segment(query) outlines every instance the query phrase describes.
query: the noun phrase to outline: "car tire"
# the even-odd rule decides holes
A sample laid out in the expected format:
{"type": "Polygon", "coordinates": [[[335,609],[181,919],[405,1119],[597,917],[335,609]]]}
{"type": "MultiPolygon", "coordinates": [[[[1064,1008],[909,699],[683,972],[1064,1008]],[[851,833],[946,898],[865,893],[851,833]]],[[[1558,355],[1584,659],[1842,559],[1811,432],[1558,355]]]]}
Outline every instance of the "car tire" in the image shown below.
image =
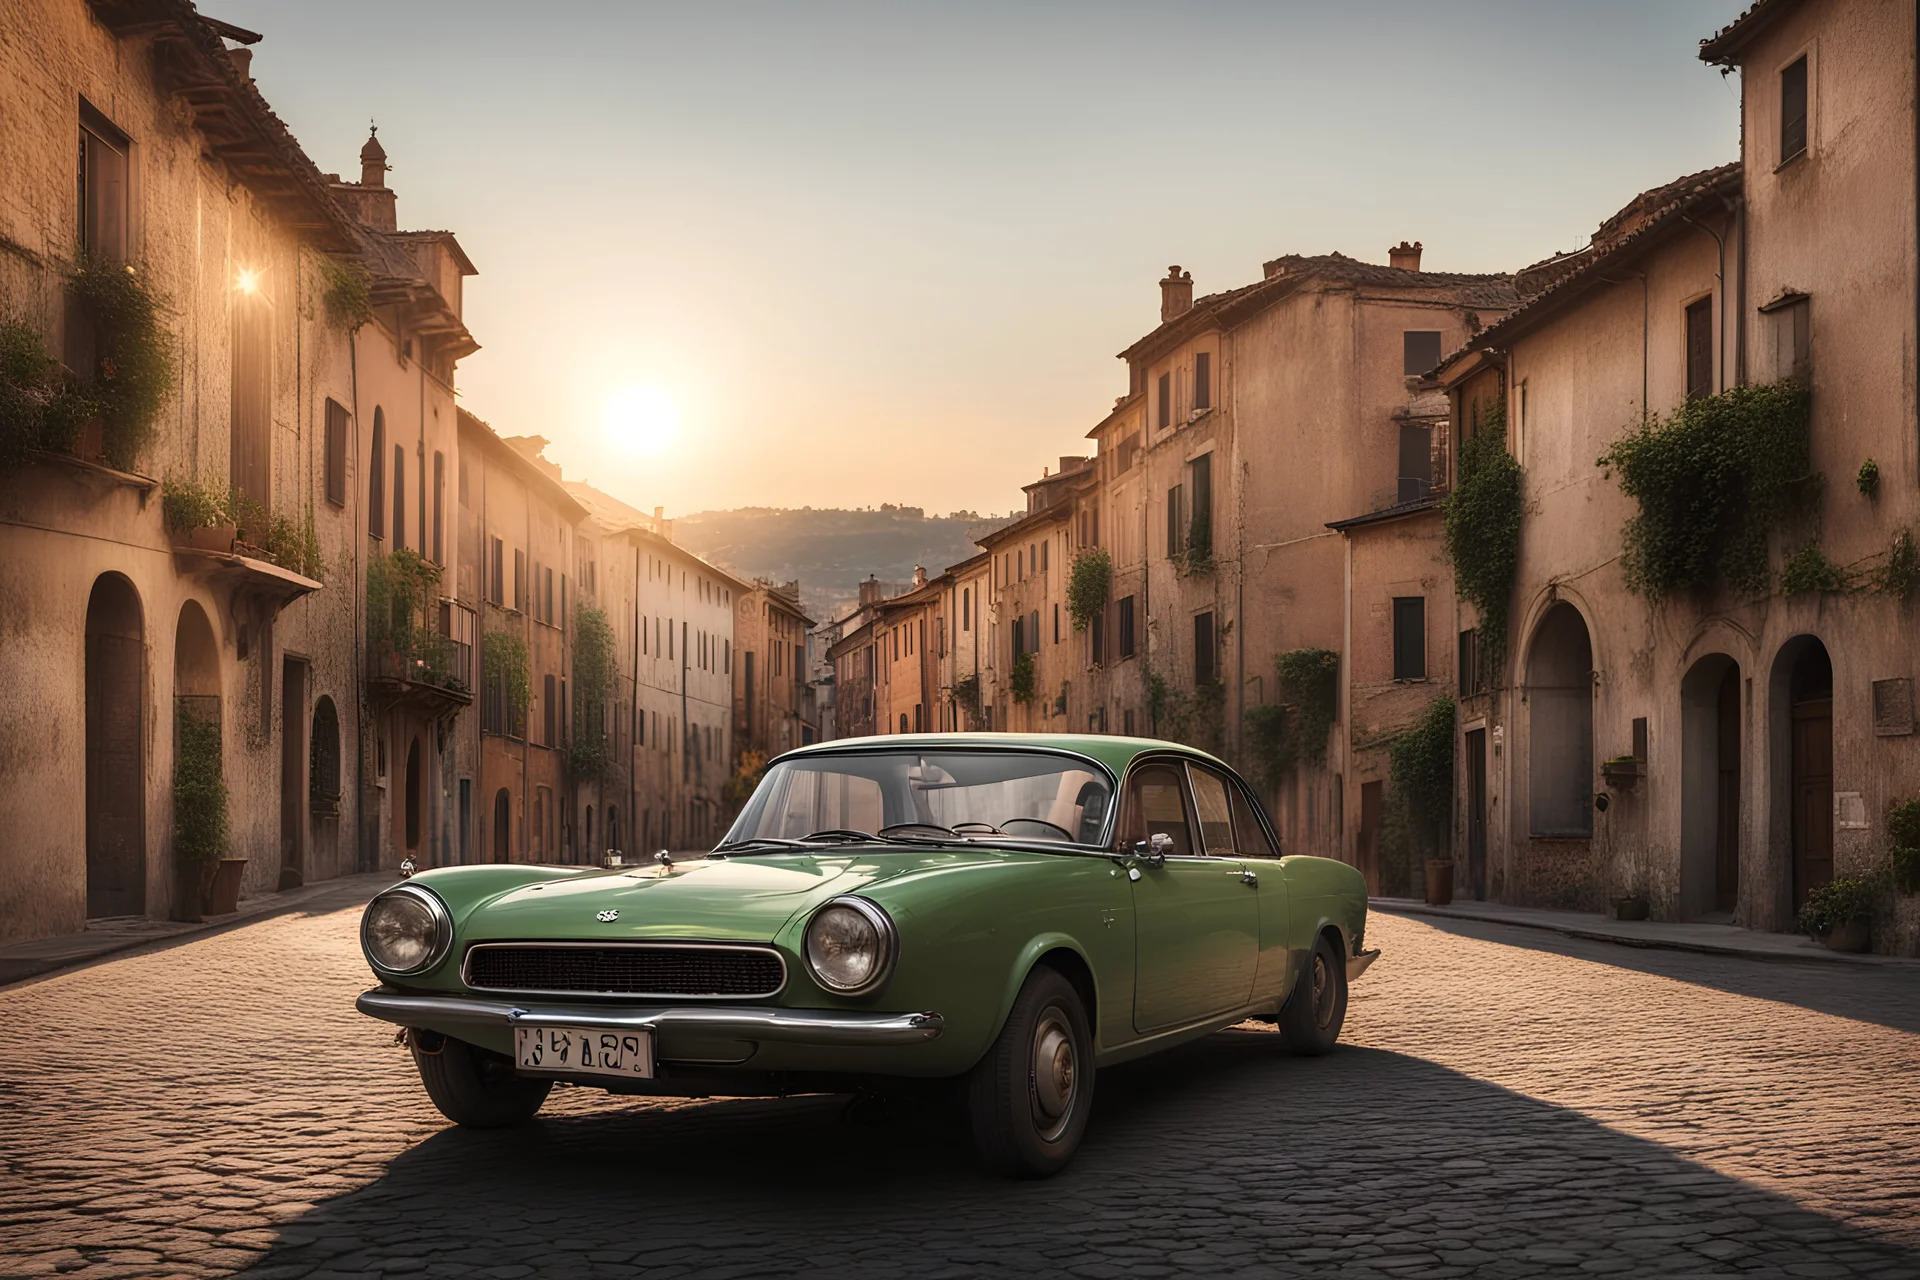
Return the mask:
{"type": "Polygon", "coordinates": [[[980,1158],[991,1171],[1007,1177],[1051,1177],[1069,1162],[1084,1135],[1091,1107],[1094,1082],[1093,1045],[1085,1005],[1078,990],[1059,971],[1043,966],[1032,971],[1016,999],[999,1037],[967,1078],[966,1092],[971,1129],[980,1158]]]}
{"type": "Polygon", "coordinates": [[[409,1045],[426,1092],[438,1110],[451,1122],[469,1128],[508,1128],[528,1122],[538,1111],[552,1089],[553,1081],[516,1075],[507,1059],[457,1039],[414,1030],[408,1036],[409,1045]]]}
{"type": "Polygon", "coordinates": [[[1334,1048],[1343,1025],[1347,1002],[1346,969],[1338,949],[1324,932],[1317,938],[1293,991],[1281,1012],[1280,1027],[1290,1050],[1299,1056],[1321,1056],[1334,1048]]]}

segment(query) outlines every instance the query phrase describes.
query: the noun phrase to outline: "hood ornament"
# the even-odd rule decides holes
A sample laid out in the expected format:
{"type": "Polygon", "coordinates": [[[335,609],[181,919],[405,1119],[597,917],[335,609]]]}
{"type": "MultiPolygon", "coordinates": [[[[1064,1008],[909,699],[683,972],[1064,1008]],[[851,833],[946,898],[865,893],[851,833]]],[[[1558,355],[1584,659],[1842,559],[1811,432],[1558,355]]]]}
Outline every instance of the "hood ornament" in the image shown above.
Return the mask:
{"type": "Polygon", "coordinates": [[[674,860],[668,850],[663,848],[657,851],[654,856],[657,864],[661,866],[670,868],[674,864],[674,860]]]}
{"type": "Polygon", "coordinates": [[[619,917],[619,913],[618,909],[604,909],[596,912],[596,921],[603,923],[608,923],[617,921],[619,917]]]}

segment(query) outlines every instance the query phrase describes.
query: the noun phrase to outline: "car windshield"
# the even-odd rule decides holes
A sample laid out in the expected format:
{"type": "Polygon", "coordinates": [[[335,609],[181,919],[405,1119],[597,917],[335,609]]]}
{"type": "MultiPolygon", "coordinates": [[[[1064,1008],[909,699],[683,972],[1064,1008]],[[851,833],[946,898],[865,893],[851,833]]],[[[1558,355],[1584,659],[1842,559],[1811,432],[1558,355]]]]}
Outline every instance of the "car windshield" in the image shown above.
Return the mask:
{"type": "Polygon", "coordinates": [[[1102,841],[1113,798],[1109,778],[1088,762],[1046,752],[901,750],[809,755],[777,763],[769,770],[722,846],[769,840],[803,840],[815,835],[852,836],[999,838],[1092,844],[1102,841]]]}

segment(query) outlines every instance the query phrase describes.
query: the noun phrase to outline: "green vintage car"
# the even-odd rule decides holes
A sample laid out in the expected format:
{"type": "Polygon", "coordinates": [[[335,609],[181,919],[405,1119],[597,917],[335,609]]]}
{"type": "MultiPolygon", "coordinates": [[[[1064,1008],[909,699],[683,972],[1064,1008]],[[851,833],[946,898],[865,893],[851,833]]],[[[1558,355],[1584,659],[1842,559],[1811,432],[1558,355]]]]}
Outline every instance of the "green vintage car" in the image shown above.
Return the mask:
{"type": "Polygon", "coordinates": [[[1251,790],[1221,761],[1172,743],[1107,736],[952,734],[842,740],[795,750],[775,760],[724,841],[705,857],[604,868],[489,864],[429,870],[377,895],[363,916],[362,947],[381,985],[358,997],[360,1011],[403,1026],[428,1096],[453,1122],[498,1127],[531,1119],[558,1079],[640,1095],[749,1096],[868,1091],[947,1081],[960,1087],[984,1161],[1006,1174],[1046,1175],[1065,1165],[1085,1132],[1097,1070],[1252,1019],[1277,1020],[1296,1053],[1327,1053],[1342,1029],[1348,985],[1378,953],[1362,949],[1368,902],[1361,874],[1342,862],[1283,853],[1251,790]]]}

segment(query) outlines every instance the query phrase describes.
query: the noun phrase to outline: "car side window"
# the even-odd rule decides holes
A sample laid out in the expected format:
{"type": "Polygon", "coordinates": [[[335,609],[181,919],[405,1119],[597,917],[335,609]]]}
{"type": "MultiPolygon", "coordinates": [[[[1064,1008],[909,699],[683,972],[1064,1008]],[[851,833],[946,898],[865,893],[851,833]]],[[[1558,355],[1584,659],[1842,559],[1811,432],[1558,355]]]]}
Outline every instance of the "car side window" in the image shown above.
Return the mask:
{"type": "Polygon", "coordinates": [[[1276,858],[1282,856],[1260,819],[1244,789],[1230,785],[1230,791],[1236,849],[1245,857],[1276,858]]]}
{"type": "Polygon", "coordinates": [[[1135,769],[1127,783],[1126,806],[1126,842],[1128,846],[1158,834],[1166,834],[1174,842],[1168,852],[1172,856],[1191,856],[1195,850],[1184,800],[1185,785],[1181,772],[1172,765],[1154,764],[1135,769]]]}
{"type": "Polygon", "coordinates": [[[1228,795],[1228,783],[1218,774],[1199,765],[1189,765],[1204,850],[1208,855],[1232,857],[1237,853],[1228,795]]]}

